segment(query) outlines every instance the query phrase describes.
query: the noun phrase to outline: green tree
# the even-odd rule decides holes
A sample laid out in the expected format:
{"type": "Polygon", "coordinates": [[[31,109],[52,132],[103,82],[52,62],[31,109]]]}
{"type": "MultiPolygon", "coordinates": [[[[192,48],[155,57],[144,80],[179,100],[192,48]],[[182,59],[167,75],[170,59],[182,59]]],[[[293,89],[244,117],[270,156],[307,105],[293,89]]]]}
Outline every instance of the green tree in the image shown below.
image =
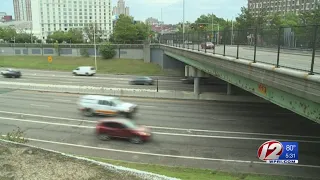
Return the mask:
{"type": "Polygon", "coordinates": [[[15,37],[15,42],[18,43],[32,43],[37,40],[37,38],[31,34],[25,33],[18,33],[20,34],[16,34],[15,37]]]}
{"type": "Polygon", "coordinates": [[[142,22],[139,22],[135,24],[135,25],[137,36],[135,40],[136,41],[141,41],[146,40],[146,38],[150,35],[154,36],[153,35],[155,34],[151,31],[151,29],[150,25],[148,25],[142,22]]]}
{"type": "Polygon", "coordinates": [[[133,20],[131,17],[121,14],[118,19],[114,28],[114,38],[116,42],[121,42],[123,43],[127,41],[134,41],[137,39],[138,35],[137,29],[133,22],[133,20]]]}
{"type": "Polygon", "coordinates": [[[111,43],[107,42],[108,43],[105,43],[101,45],[100,46],[99,51],[102,56],[103,59],[109,59],[113,58],[116,54],[115,48],[111,43]]]}
{"type": "Polygon", "coordinates": [[[11,42],[15,40],[15,37],[17,33],[15,29],[8,27],[6,28],[0,28],[0,39],[3,39],[5,41],[11,41],[11,42]]]}
{"type": "Polygon", "coordinates": [[[69,29],[69,31],[65,33],[65,37],[66,39],[65,41],[69,43],[83,43],[83,34],[80,30],[76,29],[69,29]]]}
{"type": "Polygon", "coordinates": [[[63,31],[57,31],[53,32],[50,36],[49,34],[47,38],[49,41],[50,42],[56,42],[61,43],[65,41],[66,41],[67,38],[65,32],[63,31]]]}
{"type": "Polygon", "coordinates": [[[96,23],[89,23],[84,29],[84,31],[83,31],[85,35],[84,34],[86,41],[87,39],[87,42],[93,43],[95,38],[95,42],[97,43],[102,42],[103,31],[101,31],[98,24],[96,23]]]}

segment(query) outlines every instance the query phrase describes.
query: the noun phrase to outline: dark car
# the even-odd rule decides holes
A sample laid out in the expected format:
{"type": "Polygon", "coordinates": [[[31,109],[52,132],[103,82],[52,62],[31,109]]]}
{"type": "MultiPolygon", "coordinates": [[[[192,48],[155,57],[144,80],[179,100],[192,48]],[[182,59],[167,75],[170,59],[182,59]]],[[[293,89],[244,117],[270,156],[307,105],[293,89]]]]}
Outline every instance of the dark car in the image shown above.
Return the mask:
{"type": "Polygon", "coordinates": [[[21,72],[17,70],[11,69],[7,69],[3,71],[1,71],[1,73],[4,77],[8,77],[12,78],[12,77],[16,78],[20,78],[21,76],[21,72]]]}
{"type": "Polygon", "coordinates": [[[117,118],[113,118],[115,119],[104,119],[99,121],[96,127],[96,134],[99,139],[102,140],[106,141],[111,139],[112,137],[128,139],[133,143],[138,144],[148,141],[151,137],[151,133],[150,129],[144,126],[137,125],[133,122],[129,120],[125,119],[117,118]]]}
{"type": "Polygon", "coordinates": [[[152,85],[154,84],[154,80],[152,78],[148,77],[138,77],[134,79],[133,79],[130,81],[129,82],[130,84],[137,85],[152,85]]]}
{"type": "MultiPolygon", "coordinates": [[[[194,84],[194,77],[186,77],[180,80],[183,82],[181,83],[186,84],[194,84]]],[[[206,77],[199,77],[200,79],[200,84],[210,84],[210,79],[206,77]]]]}
{"type": "Polygon", "coordinates": [[[214,49],[215,47],[213,43],[211,42],[204,42],[206,43],[202,43],[201,46],[202,49],[214,49]]]}

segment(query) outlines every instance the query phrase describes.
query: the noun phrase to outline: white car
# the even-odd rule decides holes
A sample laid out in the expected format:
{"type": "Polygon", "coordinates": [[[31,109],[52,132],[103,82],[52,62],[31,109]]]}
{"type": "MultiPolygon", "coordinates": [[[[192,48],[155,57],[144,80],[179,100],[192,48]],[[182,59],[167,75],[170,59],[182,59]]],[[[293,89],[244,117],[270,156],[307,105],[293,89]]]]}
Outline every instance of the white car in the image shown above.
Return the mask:
{"type": "Polygon", "coordinates": [[[73,74],[75,75],[79,75],[94,76],[92,75],[96,74],[96,69],[94,67],[90,66],[81,66],[79,67],[74,70],[73,69],[73,74]]]}
{"type": "Polygon", "coordinates": [[[78,102],[78,108],[85,116],[102,115],[109,115],[113,116],[118,115],[124,115],[128,118],[131,118],[137,111],[137,105],[135,104],[125,102],[121,101],[118,97],[109,96],[95,95],[87,95],[80,97],[80,98],[78,102]]]}

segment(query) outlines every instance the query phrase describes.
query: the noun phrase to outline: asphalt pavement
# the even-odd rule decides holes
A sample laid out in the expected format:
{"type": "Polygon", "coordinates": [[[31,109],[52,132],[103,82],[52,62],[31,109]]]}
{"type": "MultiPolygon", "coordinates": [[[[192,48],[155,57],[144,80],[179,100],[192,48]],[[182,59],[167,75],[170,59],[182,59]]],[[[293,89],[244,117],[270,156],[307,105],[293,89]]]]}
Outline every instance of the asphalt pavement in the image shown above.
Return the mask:
{"type": "MultiPolygon", "coordinates": [[[[33,83],[44,84],[74,85],[87,86],[93,86],[113,88],[143,89],[151,89],[156,90],[157,86],[156,82],[158,79],[158,86],[159,90],[189,91],[193,91],[194,89],[193,84],[183,84],[180,80],[185,77],[180,77],[151,76],[155,81],[155,85],[130,85],[128,81],[138,76],[130,75],[115,75],[97,74],[94,76],[75,76],[70,72],[49,71],[41,70],[35,70],[19,69],[22,73],[22,77],[17,79],[0,77],[1,81],[33,83]]],[[[210,92],[227,93],[227,88],[226,83],[218,79],[214,81],[214,85],[201,85],[201,92],[210,92]]],[[[2,71],[6,68],[1,68],[2,71]]]]}
{"type": "Polygon", "coordinates": [[[76,102],[79,96],[70,94],[54,93],[43,93],[27,91],[3,91],[0,100],[0,132],[4,134],[18,127],[25,131],[26,137],[31,138],[30,144],[74,154],[148,163],[154,163],[168,165],[174,165],[230,171],[235,172],[248,172],[295,176],[300,177],[310,177],[315,179],[320,177],[320,157],[318,153],[320,146],[320,125],[289,111],[269,103],[237,103],[202,101],[145,99],[133,98],[121,98],[125,101],[136,103],[140,106],[138,113],[134,119],[136,123],[149,126],[152,130],[154,135],[152,141],[144,144],[136,145],[123,140],[99,141],[94,134],[94,128],[97,121],[104,117],[83,117],[77,110],[76,102]],[[256,156],[258,147],[264,142],[271,139],[283,141],[299,141],[299,165],[271,165],[259,161],[256,156]]]}
{"type": "MultiPolygon", "coordinates": [[[[310,71],[312,59],[312,54],[300,53],[293,53],[287,52],[285,53],[280,53],[279,59],[279,63],[280,67],[285,67],[300,70],[306,71],[310,71]]],[[[258,62],[271,64],[276,65],[277,61],[277,51],[271,52],[273,51],[266,51],[262,48],[257,47],[256,56],[256,61],[258,62]]],[[[239,58],[250,60],[254,60],[254,48],[249,48],[246,46],[239,46],[239,58]]],[[[209,49],[201,49],[201,45],[199,50],[205,52],[205,51],[210,54],[214,54],[212,53],[223,55],[224,53],[224,46],[220,44],[216,46],[215,50],[209,49]]],[[[230,46],[226,46],[226,51],[225,49],[226,56],[237,57],[237,46],[232,46],[228,45],[230,46]]],[[[314,72],[320,73],[320,55],[316,55],[314,61],[314,72]]],[[[197,51],[199,46],[196,44],[191,44],[185,46],[186,48],[193,49],[197,51]]],[[[179,46],[182,47],[182,44],[179,46]]]]}

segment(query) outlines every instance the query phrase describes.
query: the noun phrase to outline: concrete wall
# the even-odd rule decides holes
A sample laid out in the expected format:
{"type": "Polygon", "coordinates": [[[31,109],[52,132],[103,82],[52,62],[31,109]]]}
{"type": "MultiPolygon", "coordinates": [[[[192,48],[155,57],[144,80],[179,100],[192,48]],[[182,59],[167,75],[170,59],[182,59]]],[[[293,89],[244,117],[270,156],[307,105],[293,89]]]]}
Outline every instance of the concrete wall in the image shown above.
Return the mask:
{"type": "MultiPolygon", "coordinates": [[[[55,48],[37,48],[11,47],[0,47],[0,57],[1,55],[5,56],[20,55],[41,56],[57,56],[58,54],[55,48]]],[[[114,58],[137,59],[143,59],[143,49],[116,49],[116,54],[114,58]]],[[[60,51],[60,56],[81,56],[81,49],[79,48],[61,48],[60,51]]],[[[87,48],[87,50],[90,56],[94,56],[95,55],[94,50],[94,48],[87,48]]],[[[98,50],[97,52],[97,56],[101,56],[98,50]]]]}
{"type": "Polygon", "coordinates": [[[151,63],[157,64],[162,67],[163,67],[163,56],[164,54],[162,49],[155,48],[151,48],[150,54],[151,58],[151,63]]]}

